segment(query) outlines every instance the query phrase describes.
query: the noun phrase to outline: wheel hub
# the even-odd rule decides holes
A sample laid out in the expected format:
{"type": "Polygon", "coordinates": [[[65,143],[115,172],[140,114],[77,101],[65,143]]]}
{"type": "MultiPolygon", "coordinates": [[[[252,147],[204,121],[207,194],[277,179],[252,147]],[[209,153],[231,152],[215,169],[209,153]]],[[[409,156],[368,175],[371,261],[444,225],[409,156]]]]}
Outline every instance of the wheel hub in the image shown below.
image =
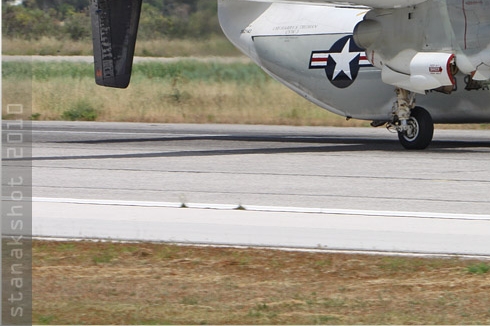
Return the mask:
{"type": "Polygon", "coordinates": [[[415,119],[411,118],[407,121],[407,126],[405,130],[403,132],[405,140],[406,139],[409,141],[411,141],[417,138],[419,131],[419,127],[418,123],[415,119]]]}

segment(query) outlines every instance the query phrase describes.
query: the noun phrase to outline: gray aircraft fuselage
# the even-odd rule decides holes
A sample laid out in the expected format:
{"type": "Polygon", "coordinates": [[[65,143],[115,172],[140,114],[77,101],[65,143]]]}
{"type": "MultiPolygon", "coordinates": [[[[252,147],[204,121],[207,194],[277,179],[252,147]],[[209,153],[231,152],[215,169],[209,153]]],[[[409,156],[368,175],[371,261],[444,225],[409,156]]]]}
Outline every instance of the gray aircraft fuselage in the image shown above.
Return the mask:
{"type": "Polygon", "coordinates": [[[387,64],[402,75],[409,69],[406,57],[415,52],[439,51],[455,54],[458,71],[454,76],[455,85],[450,94],[430,90],[416,97],[416,104],[427,109],[436,123],[477,123],[490,122],[490,92],[488,79],[473,81],[469,75],[490,76],[490,1],[463,2],[472,8],[461,8],[461,1],[451,0],[431,0],[411,8],[370,10],[362,7],[331,6],[314,4],[275,3],[229,0],[218,0],[220,24],[230,41],[272,76],[305,98],[325,109],[346,117],[368,120],[389,121],[392,116],[393,103],[396,98],[393,86],[383,82],[381,66],[387,64]],[[353,38],[355,26],[367,16],[378,21],[382,31],[373,42],[373,50],[360,48],[353,38]]]}

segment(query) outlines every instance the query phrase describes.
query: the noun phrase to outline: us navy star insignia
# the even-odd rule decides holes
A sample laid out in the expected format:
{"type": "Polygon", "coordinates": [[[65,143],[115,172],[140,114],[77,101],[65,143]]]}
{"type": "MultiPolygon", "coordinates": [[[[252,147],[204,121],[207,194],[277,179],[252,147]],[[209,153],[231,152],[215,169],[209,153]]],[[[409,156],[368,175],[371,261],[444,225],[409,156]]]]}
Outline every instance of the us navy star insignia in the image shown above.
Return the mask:
{"type": "Polygon", "coordinates": [[[351,35],[340,38],[334,43],[329,50],[323,51],[313,51],[311,55],[309,69],[324,69],[329,80],[333,85],[339,88],[344,88],[348,87],[354,82],[357,77],[360,67],[371,66],[363,50],[355,44],[351,35]]]}
{"type": "Polygon", "coordinates": [[[348,39],[343,48],[341,53],[330,53],[330,57],[336,62],[333,77],[334,81],[342,71],[351,81],[353,78],[350,69],[350,63],[360,55],[360,53],[350,52],[350,39],[348,39]]]}

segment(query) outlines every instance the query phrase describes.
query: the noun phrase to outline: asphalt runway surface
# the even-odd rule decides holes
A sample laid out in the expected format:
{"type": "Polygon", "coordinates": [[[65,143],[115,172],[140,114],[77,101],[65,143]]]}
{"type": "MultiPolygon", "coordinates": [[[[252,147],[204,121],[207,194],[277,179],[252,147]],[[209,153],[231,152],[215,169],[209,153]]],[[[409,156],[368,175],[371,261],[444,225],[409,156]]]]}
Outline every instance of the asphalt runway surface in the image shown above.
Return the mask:
{"type": "Polygon", "coordinates": [[[329,248],[348,250],[365,250],[490,255],[490,146],[490,131],[436,130],[433,143],[425,151],[407,151],[402,148],[396,136],[383,129],[268,126],[155,124],[69,122],[33,122],[33,161],[34,229],[43,236],[97,237],[206,243],[329,248]],[[72,215],[69,228],[78,232],[52,231],[72,215]],[[84,217],[99,226],[86,227],[78,224],[84,217]],[[165,229],[168,234],[149,234],[158,228],[165,229]],[[108,231],[117,224],[124,230],[108,231]],[[89,234],[94,229],[104,230],[97,234],[89,234]],[[147,224],[147,231],[140,227],[141,223],[147,224]],[[44,222],[36,224],[38,218],[45,218],[44,222]],[[131,235],[131,229],[142,237],[131,235]],[[176,208],[183,204],[191,208],[176,208]],[[183,230],[191,234],[177,234],[183,230]],[[239,207],[249,211],[233,209],[239,207]]]}

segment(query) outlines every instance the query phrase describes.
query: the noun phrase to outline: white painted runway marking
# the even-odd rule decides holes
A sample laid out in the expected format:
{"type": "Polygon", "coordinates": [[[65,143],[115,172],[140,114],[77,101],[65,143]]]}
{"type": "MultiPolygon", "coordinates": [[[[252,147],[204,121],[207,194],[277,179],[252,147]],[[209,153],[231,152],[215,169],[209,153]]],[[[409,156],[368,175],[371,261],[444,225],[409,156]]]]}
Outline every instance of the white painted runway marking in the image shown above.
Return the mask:
{"type": "Polygon", "coordinates": [[[490,256],[490,215],[438,214],[436,218],[416,212],[396,213],[353,210],[338,210],[259,207],[244,207],[249,210],[239,210],[230,205],[198,204],[186,204],[186,208],[181,208],[179,203],[96,200],[45,198],[33,198],[33,236],[59,238],[149,241],[197,244],[254,246],[360,251],[490,256]]]}
{"type": "Polygon", "coordinates": [[[342,209],[311,208],[303,207],[282,207],[268,206],[246,205],[195,203],[159,202],[151,201],[138,201],[116,200],[90,199],[56,198],[52,198],[35,197],[32,202],[64,203],[123,206],[153,207],[180,208],[184,206],[187,208],[225,210],[236,210],[243,209],[247,211],[277,212],[300,213],[316,214],[337,215],[371,216],[390,217],[428,218],[443,219],[476,220],[485,220],[490,221],[490,215],[474,214],[460,214],[444,213],[422,212],[387,211],[342,209]]]}

